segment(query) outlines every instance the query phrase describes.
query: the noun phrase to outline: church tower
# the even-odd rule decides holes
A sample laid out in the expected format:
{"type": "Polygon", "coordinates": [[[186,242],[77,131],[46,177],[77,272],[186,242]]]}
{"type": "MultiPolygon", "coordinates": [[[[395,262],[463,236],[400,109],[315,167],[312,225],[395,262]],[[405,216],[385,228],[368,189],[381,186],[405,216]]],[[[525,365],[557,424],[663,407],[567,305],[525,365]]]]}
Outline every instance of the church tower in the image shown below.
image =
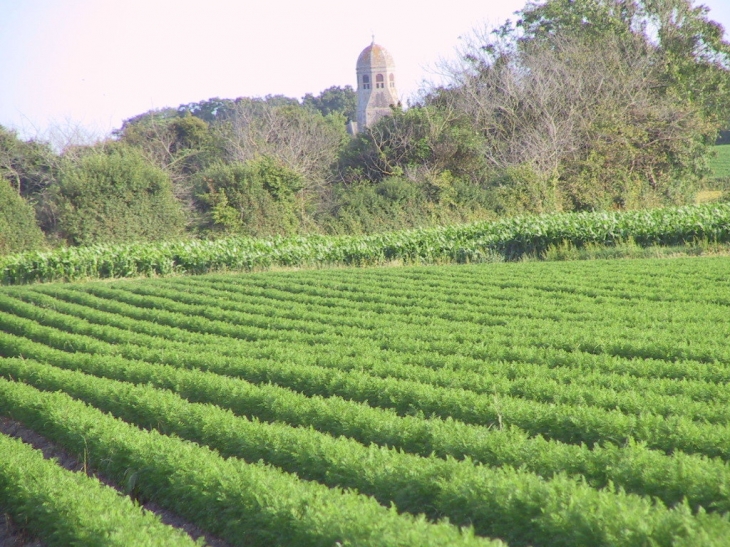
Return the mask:
{"type": "Polygon", "coordinates": [[[388,50],[373,42],[361,52],[358,58],[356,67],[357,81],[357,108],[355,132],[371,126],[382,117],[391,114],[391,107],[400,104],[396,87],[395,64],[388,50]]]}

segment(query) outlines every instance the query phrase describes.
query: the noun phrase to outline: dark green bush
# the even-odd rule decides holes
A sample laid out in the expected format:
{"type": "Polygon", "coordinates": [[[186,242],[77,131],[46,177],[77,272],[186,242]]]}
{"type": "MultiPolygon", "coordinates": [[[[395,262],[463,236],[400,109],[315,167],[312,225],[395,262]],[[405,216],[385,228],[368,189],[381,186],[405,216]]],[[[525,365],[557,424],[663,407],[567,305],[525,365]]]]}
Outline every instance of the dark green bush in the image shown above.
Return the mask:
{"type": "Polygon", "coordinates": [[[297,233],[300,226],[300,217],[297,213],[297,194],[303,187],[303,176],[267,155],[241,163],[223,164],[214,165],[198,176],[198,205],[206,218],[207,228],[231,234],[240,234],[257,236],[286,235],[297,233]]]}
{"type": "Polygon", "coordinates": [[[167,174],[144,159],[140,153],[125,146],[113,146],[91,151],[75,161],[70,161],[63,167],[60,182],[56,190],[55,197],[59,216],[58,227],[61,237],[73,244],[114,243],[168,239],[180,235],[184,227],[184,221],[180,206],[173,196],[171,183],[167,174]]]}
{"type": "Polygon", "coordinates": [[[458,223],[485,219],[491,217],[488,208],[491,204],[489,194],[482,188],[462,179],[455,178],[447,171],[436,175],[427,174],[417,181],[401,176],[389,176],[375,184],[368,182],[359,182],[340,189],[330,210],[318,219],[326,232],[337,234],[364,234],[458,223]]]}
{"type": "Polygon", "coordinates": [[[44,235],[36,223],[33,209],[11,186],[9,182],[4,179],[0,178],[0,255],[36,249],[42,247],[44,243],[44,235]]]}

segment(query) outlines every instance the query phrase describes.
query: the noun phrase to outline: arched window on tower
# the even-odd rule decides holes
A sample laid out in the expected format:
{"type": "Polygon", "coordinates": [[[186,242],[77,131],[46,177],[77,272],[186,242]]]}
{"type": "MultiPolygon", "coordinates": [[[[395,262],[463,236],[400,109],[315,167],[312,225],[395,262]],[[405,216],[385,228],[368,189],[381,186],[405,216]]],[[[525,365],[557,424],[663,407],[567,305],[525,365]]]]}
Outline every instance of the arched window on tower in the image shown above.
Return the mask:
{"type": "Polygon", "coordinates": [[[393,88],[395,87],[395,79],[394,74],[390,73],[389,78],[390,87],[393,88]]]}
{"type": "Polygon", "coordinates": [[[362,79],[363,89],[370,89],[370,77],[367,75],[363,75],[362,79]]]}
{"type": "Polygon", "coordinates": [[[377,74],[376,77],[376,88],[384,88],[384,76],[381,74],[377,74]]]}

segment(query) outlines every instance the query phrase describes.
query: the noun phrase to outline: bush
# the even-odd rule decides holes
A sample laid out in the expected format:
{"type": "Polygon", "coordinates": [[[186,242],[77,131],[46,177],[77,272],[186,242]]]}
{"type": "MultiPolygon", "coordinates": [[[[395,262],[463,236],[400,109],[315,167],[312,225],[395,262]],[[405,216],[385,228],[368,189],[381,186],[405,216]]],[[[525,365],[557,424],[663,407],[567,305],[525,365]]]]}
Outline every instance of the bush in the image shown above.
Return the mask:
{"type": "Polygon", "coordinates": [[[42,247],[44,243],[44,235],[36,223],[33,209],[11,186],[5,179],[0,178],[0,255],[36,249],[42,247]]]}
{"type": "Polygon", "coordinates": [[[450,172],[445,171],[437,174],[425,173],[416,180],[402,176],[389,176],[377,183],[363,181],[338,188],[331,209],[320,216],[319,221],[325,232],[335,234],[365,234],[459,223],[489,218],[490,196],[484,189],[467,181],[452,176],[450,172]]]}
{"type": "Polygon", "coordinates": [[[147,162],[139,152],[124,146],[113,146],[102,149],[92,150],[73,162],[69,161],[62,169],[61,178],[55,194],[59,217],[58,228],[61,236],[71,244],[116,243],[167,239],[180,235],[184,227],[184,221],[180,206],[173,196],[171,183],[166,173],[147,162]]]}
{"type": "Polygon", "coordinates": [[[198,206],[207,218],[206,223],[208,228],[226,233],[259,236],[295,234],[299,229],[301,217],[297,214],[296,194],[303,188],[303,178],[298,173],[271,157],[264,156],[247,161],[228,164],[218,164],[201,173],[198,179],[198,206]]]}

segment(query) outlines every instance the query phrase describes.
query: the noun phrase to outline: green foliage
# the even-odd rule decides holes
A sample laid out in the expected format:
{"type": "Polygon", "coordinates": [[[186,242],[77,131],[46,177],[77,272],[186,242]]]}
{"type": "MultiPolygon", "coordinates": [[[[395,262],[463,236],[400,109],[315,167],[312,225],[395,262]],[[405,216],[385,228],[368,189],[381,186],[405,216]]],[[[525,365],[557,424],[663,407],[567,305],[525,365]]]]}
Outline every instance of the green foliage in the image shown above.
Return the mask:
{"type": "Polygon", "coordinates": [[[620,546],[726,545],[729,529],[727,490],[730,486],[730,398],[727,338],[728,258],[696,260],[497,264],[450,267],[363,269],[179,277],[164,279],[3,288],[0,297],[0,414],[17,420],[81,458],[141,502],[152,501],[234,544],[374,544],[415,545],[491,544],[453,525],[468,525],[476,535],[499,538],[511,545],[620,546]]]}
{"type": "Polygon", "coordinates": [[[445,513],[453,521],[476,524],[476,531],[517,541],[534,540],[541,536],[551,540],[579,535],[567,518],[561,528],[547,523],[569,511],[567,503],[555,501],[550,516],[538,517],[542,507],[534,499],[549,500],[558,488],[565,488],[574,497],[596,506],[599,511],[584,519],[602,530],[595,535],[630,530],[635,524],[629,515],[637,504],[635,500],[627,497],[617,499],[610,491],[597,495],[586,485],[558,479],[546,484],[522,472],[500,471],[454,460],[427,459],[383,448],[369,448],[347,438],[335,439],[312,430],[239,418],[213,405],[192,405],[180,397],[148,386],[131,387],[127,384],[60,370],[37,363],[9,359],[0,362],[2,375],[20,379],[46,391],[62,391],[123,419],[144,427],[160,429],[209,446],[224,455],[255,461],[261,459],[292,472],[304,473],[307,479],[324,482],[332,487],[347,486],[375,496],[385,503],[397,499],[400,509],[418,514],[424,508],[435,504],[433,516],[445,513]],[[497,494],[502,490],[509,490],[515,482],[528,482],[542,490],[540,496],[517,494],[526,511],[533,512],[535,519],[515,530],[505,523],[513,516],[508,496],[497,494]],[[612,504],[624,505],[622,521],[613,523],[614,531],[601,520],[607,520],[603,511],[619,512],[612,504]],[[490,496],[466,494],[462,488],[467,482],[473,489],[492,491],[490,496]],[[490,522],[498,514],[501,522],[490,522]]]}
{"type": "Polygon", "coordinates": [[[2,284],[14,284],[69,279],[124,277],[178,273],[202,273],[224,269],[239,270],[265,269],[274,266],[370,265],[398,261],[409,263],[472,262],[490,262],[542,255],[549,247],[568,242],[575,246],[592,245],[613,245],[633,239],[640,246],[660,245],[671,246],[705,240],[718,243],[730,241],[730,204],[721,203],[679,208],[604,213],[568,213],[537,216],[520,216],[497,221],[359,236],[297,236],[260,239],[233,237],[211,241],[185,241],[169,243],[94,246],[62,249],[45,253],[27,253],[10,256],[0,262],[2,284]]]}
{"type": "Polygon", "coordinates": [[[423,173],[421,180],[415,181],[404,176],[388,176],[377,183],[359,182],[338,189],[333,208],[319,217],[318,221],[328,233],[341,234],[370,234],[389,231],[465,222],[488,217],[491,204],[489,193],[480,187],[454,177],[448,170],[437,174],[423,173]]]}
{"type": "Polygon", "coordinates": [[[681,105],[665,105],[646,107],[641,113],[636,113],[629,119],[620,119],[608,113],[602,116],[593,133],[588,136],[593,142],[592,149],[573,163],[564,165],[561,173],[566,196],[574,210],[635,209],[665,205],[679,205],[691,203],[702,179],[707,173],[705,158],[709,151],[705,135],[713,129],[696,115],[681,105]],[[675,120],[667,115],[668,110],[685,119],[682,135],[673,132],[672,128],[676,126],[675,120]]]}
{"type": "Polygon", "coordinates": [[[221,99],[216,97],[210,99],[198,102],[181,105],[177,108],[178,115],[184,116],[190,114],[206,122],[211,123],[222,120],[231,114],[234,108],[235,101],[230,99],[221,99]]]}
{"type": "Polygon", "coordinates": [[[199,206],[208,216],[208,227],[229,233],[259,236],[285,235],[297,232],[299,224],[296,208],[296,194],[302,189],[303,183],[302,177],[273,158],[265,156],[242,163],[222,164],[211,167],[199,175],[199,206]]]}
{"type": "Polygon", "coordinates": [[[44,393],[18,382],[0,381],[0,410],[16,417],[79,456],[88,452],[91,465],[127,488],[130,493],[174,511],[234,545],[324,545],[362,543],[424,546],[455,545],[489,546],[496,543],[444,523],[434,524],[389,510],[370,498],[351,492],[328,488],[315,482],[303,481],[293,475],[260,463],[250,464],[235,458],[225,459],[214,450],[152,431],[144,431],[60,393],[44,393]]]}
{"type": "Polygon", "coordinates": [[[335,197],[327,214],[321,216],[319,220],[325,231],[336,233],[370,233],[467,221],[488,218],[495,209],[490,192],[480,184],[485,168],[480,152],[480,139],[463,120],[448,115],[446,111],[433,105],[413,107],[406,111],[394,110],[391,116],[381,118],[373,127],[357,135],[342,154],[340,168],[347,183],[336,188],[335,197]]]}
{"type": "Polygon", "coordinates": [[[114,546],[136,545],[149,547],[166,546],[194,546],[194,542],[185,533],[162,524],[157,518],[111,488],[84,473],[67,471],[54,461],[45,459],[42,453],[19,440],[0,434],[0,508],[18,524],[48,545],[61,546],[72,545],[94,547],[101,545],[114,546]]]}
{"type": "Polygon", "coordinates": [[[507,168],[492,180],[495,209],[501,213],[533,214],[560,211],[568,208],[556,177],[542,174],[528,165],[507,168]]]}
{"type": "Polygon", "coordinates": [[[416,227],[428,221],[423,215],[424,197],[416,185],[400,177],[388,177],[376,184],[366,182],[358,183],[342,189],[337,196],[335,210],[323,221],[330,232],[348,234],[359,234],[393,230],[403,227],[416,227]]]}
{"type": "Polygon", "coordinates": [[[14,131],[8,130],[0,125],[0,178],[6,178],[15,188],[17,193],[25,197],[35,196],[39,194],[55,181],[57,177],[57,166],[58,160],[56,155],[47,143],[33,140],[25,141],[21,140],[14,131]]]}
{"type": "Polygon", "coordinates": [[[539,40],[562,32],[579,33],[597,41],[608,34],[629,41],[638,34],[655,50],[661,70],[658,83],[661,92],[698,106],[704,115],[718,125],[716,129],[724,129],[730,116],[730,44],[725,39],[721,25],[708,18],[709,9],[690,0],[633,0],[618,3],[610,0],[581,0],[570,2],[559,0],[549,0],[544,2],[528,4],[521,12],[517,25],[523,32],[523,40],[539,40]]]}
{"type": "Polygon", "coordinates": [[[130,146],[141,148],[149,146],[150,141],[159,141],[159,145],[164,146],[168,154],[174,156],[186,149],[203,148],[208,138],[208,124],[201,119],[190,115],[178,116],[175,112],[154,111],[125,121],[122,128],[115,132],[115,136],[130,146]]]}
{"type": "Polygon", "coordinates": [[[341,114],[347,120],[354,120],[357,106],[357,97],[356,93],[350,85],[344,87],[334,86],[330,87],[321,92],[317,97],[308,92],[302,99],[302,105],[317,110],[324,116],[332,114],[341,114]]]}
{"type": "Polygon", "coordinates": [[[694,7],[689,0],[615,2],[611,0],[551,0],[526,4],[515,19],[490,34],[476,32],[463,50],[463,64],[453,71],[450,84],[429,94],[424,102],[468,124],[482,140],[476,148],[484,159],[483,185],[495,187],[500,212],[540,211],[630,209],[691,203],[707,172],[706,160],[712,143],[730,116],[730,44],[723,40],[721,27],[708,19],[706,7],[694,7]]]}
{"type": "Polygon", "coordinates": [[[144,157],[154,165],[166,171],[172,179],[178,197],[188,197],[185,190],[189,187],[188,180],[190,176],[201,170],[209,160],[217,155],[208,123],[186,111],[180,115],[171,109],[155,111],[125,121],[121,129],[115,132],[117,139],[126,145],[140,151],[144,157]]]}
{"type": "Polygon", "coordinates": [[[722,178],[730,178],[730,145],[718,145],[713,148],[714,155],[709,159],[709,167],[712,172],[712,176],[717,179],[722,178]]]}
{"type": "Polygon", "coordinates": [[[391,116],[381,118],[375,126],[357,135],[343,153],[341,161],[346,180],[366,179],[372,181],[378,181],[387,176],[412,173],[415,179],[423,171],[437,175],[446,171],[459,178],[477,183],[484,173],[484,163],[480,152],[481,138],[463,118],[453,116],[445,109],[432,105],[413,106],[405,111],[395,109],[391,116]]]}
{"type": "MultiPolygon", "coordinates": [[[[53,185],[57,182],[60,159],[48,143],[35,140],[22,141],[14,131],[8,130],[0,126],[0,179],[5,179],[14,187],[15,191],[32,204],[38,222],[44,232],[49,233],[53,230],[55,222],[55,215],[49,197],[53,185]]],[[[0,243],[0,254],[2,247],[0,243]]]]}
{"type": "Polygon", "coordinates": [[[0,255],[15,253],[37,249],[44,246],[44,236],[36,222],[33,209],[6,180],[0,177],[0,255]]]}
{"type": "Polygon", "coordinates": [[[161,170],[151,165],[134,149],[124,146],[110,146],[105,149],[90,150],[77,161],[69,161],[64,167],[61,178],[55,193],[55,199],[59,215],[58,228],[62,237],[73,244],[118,243],[140,240],[153,240],[168,239],[179,235],[183,227],[183,219],[180,207],[173,195],[169,177],[161,170]]]}

